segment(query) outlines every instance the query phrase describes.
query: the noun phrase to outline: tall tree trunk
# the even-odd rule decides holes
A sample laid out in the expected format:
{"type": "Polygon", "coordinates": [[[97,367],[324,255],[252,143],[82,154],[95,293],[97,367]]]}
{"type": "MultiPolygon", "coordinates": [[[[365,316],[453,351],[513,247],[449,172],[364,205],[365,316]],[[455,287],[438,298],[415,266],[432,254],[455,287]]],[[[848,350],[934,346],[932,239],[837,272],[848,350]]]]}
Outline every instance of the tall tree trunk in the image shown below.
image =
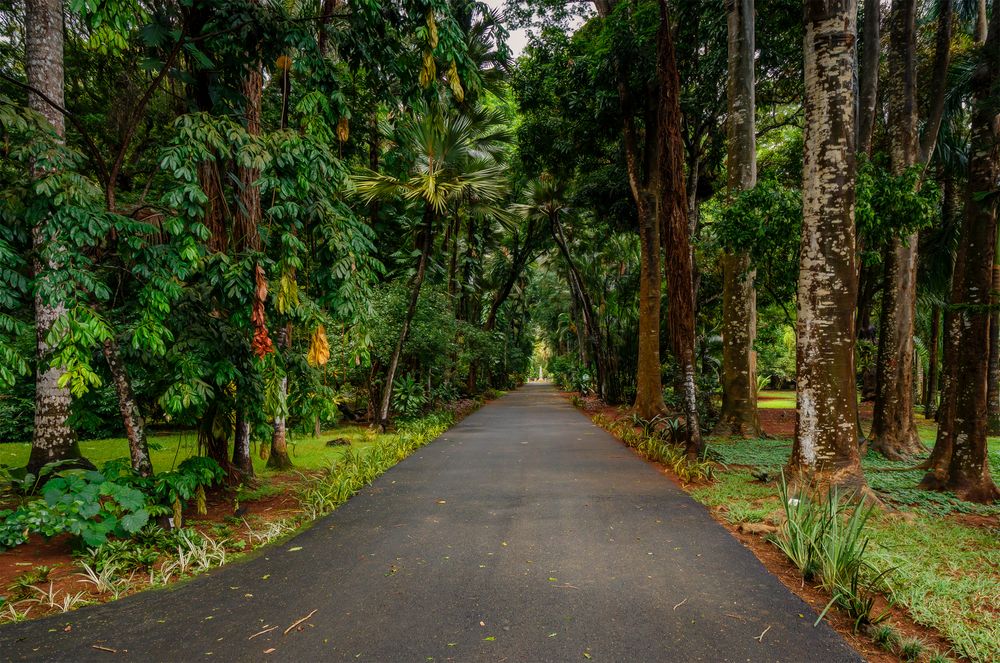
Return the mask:
{"type": "Polygon", "coordinates": [[[988,343],[989,347],[987,381],[987,428],[989,436],[1000,434],[1000,309],[1000,265],[998,261],[1000,253],[994,249],[994,264],[992,270],[990,303],[992,307],[989,317],[989,330],[988,343]]]}
{"type": "Polygon", "coordinates": [[[842,485],[863,491],[868,487],[861,469],[856,430],[857,408],[855,380],[854,313],[857,283],[854,218],[856,159],[854,82],[857,0],[805,0],[805,102],[803,216],[797,310],[797,395],[796,430],[789,467],[797,483],[822,489],[829,485],[842,485]]]}
{"type": "Polygon", "coordinates": [[[644,188],[638,191],[639,213],[640,277],[638,335],[638,356],[637,360],[635,409],[638,415],[649,420],[666,411],[662,390],[660,351],[661,265],[661,246],[658,217],[655,211],[655,201],[644,188]]]}
{"type": "Polygon", "coordinates": [[[877,108],[879,75],[879,64],[881,51],[880,34],[881,13],[880,8],[881,4],[880,0],[865,0],[863,25],[861,62],[859,67],[860,79],[857,148],[860,153],[870,155],[872,150],[872,139],[874,131],[877,108]]]}
{"type": "MultiPolygon", "coordinates": [[[[914,233],[906,238],[892,240],[885,259],[885,275],[877,365],[876,393],[870,442],[871,448],[891,459],[898,460],[924,451],[916,427],[914,416],[913,380],[914,332],[918,235],[914,233]]],[[[918,160],[916,54],[916,0],[894,0],[892,5],[888,85],[890,157],[892,174],[900,176],[918,160]]]]}
{"type": "MultiPolygon", "coordinates": [[[[270,451],[267,458],[267,467],[271,469],[284,470],[291,469],[293,465],[288,454],[287,439],[287,420],[283,413],[274,418],[270,451]]],[[[291,343],[291,324],[289,323],[279,330],[276,344],[280,352],[287,354],[291,343]]],[[[287,373],[282,379],[280,388],[283,398],[287,399],[288,383],[287,373]]],[[[319,427],[319,418],[317,417],[315,426],[319,427]]],[[[320,436],[317,432],[316,437],[320,436]]]]}
{"type": "Polygon", "coordinates": [[[941,312],[939,306],[933,305],[931,312],[931,327],[927,380],[927,387],[925,391],[924,413],[925,419],[934,417],[937,407],[939,373],[938,369],[939,357],[941,312]]]}
{"type": "MultiPolygon", "coordinates": [[[[260,251],[261,245],[259,230],[262,217],[260,190],[257,181],[260,175],[259,170],[239,165],[236,171],[240,186],[238,208],[234,217],[233,236],[236,251],[241,254],[260,251]]],[[[261,105],[263,78],[260,62],[247,67],[243,81],[245,124],[249,136],[259,136],[261,132],[261,105]]],[[[250,404],[242,401],[237,409],[233,449],[233,465],[240,481],[253,478],[254,472],[250,451],[250,423],[246,416],[246,409],[250,404]]],[[[262,356],[271,350],[271,342],[267,335],[263,312],[264,306],[259,289],[255,288],[254,308],[257,314],[250,317],[254,322],[254,352],[262,356]]],[[[254,279],[263,280],[263,271],[258,263],[254,265],[254,279]]]]}
{"type": "Polygon", "coordinates": [[[997,237],[998,198],[995,194],[1000,174],[1000,114],[996,102],[1000,86],[1000,13],[994,11],[980,61],[972,78],[973,100],[971,151],[960,252],[961,264],[956,264],[952,304],[957,332],[951,388],[953,395],[948,401],[948,415],[942,424],[951,440],[951,452],[946,467],[941,463],[932,469],[937,471],[925,478],[924,485],[952,490],[962,499],[988,503],[1000,499],[1000,491],[992,479],[988,462],[986,413],[989,317],[993,266],[997,237]]]}
{"type": "MultiPolygon", "coordinates": [[[[64,303],[42,296],[37,289],[34,298],[36,337],[36,381],[34,429],[31,451],[27,466],[28,471],[36,474],[46,463],[75,459],[86,465],[91,465],[82,458],[75,434],[68,424],[71,401],[70,387],[58,385],[65,372],[60,368],[49,366],[51,351],[47,338],[53,325],[65,312],[64,303]]],[[[41,114],[60,138],[65,135],[64,116],[41,95],[62,108],[64,104],[63,10],[62,0],[25,0],[26,54],[25,71],[28,85],[34,90],[28,92],[28,108],[41,114]]],[[[46,272],[57,272],[61,266],[49,260],[46,264],[37,256],[49,246],[47,220],[43,219],[32,229],[33,247],[36,255],[33,266],[36,280],[44,280],[46,272]]],[[[33,168],[32,178],[41,174],[33,168]]]]}
{"type": "Polygon", "coordinates": [[[141,476],[150,477],[153,473],[144,422],[135,399],[130,380],[117,343],[113,338],[104,342],[103,349],[118,399],[120,411],[129,445],[131,464],[133,470],[141,476]]]}
{"type": "MultiPolygon", "coordinates": [[[[723,315],[722,330],[723,344],[722,411],[716,433],[756,438],[761,432],[757,408],[755,360],[753,347],[756,330],[756,296],[749,256],[746,252],[726,252],[723,257],[723,315]]],[[[754,0],[727,0],[729,69],[728,78],[728,196],[730,200],[756,185],[755,93],[754,55],[755,51],[754,14],[754,0]]]]}
{"type": "MultiPolygon", "coordinates": [[[[635,410],[640,417],[650,419],[666,411],[662,390],[660,350],[661,266],[661,221],[657,212],[655,193],[655,166],[649,162],[656,154],[654,150],[659,119],[654,105],[646,104],[645,144],[641,146],[635,123],[636,109],[630,87],[630,69],[628,60],[615,53],[614,59],[620,108],[623,121],[622,132],[628,181],[632,197],[636,204],[640,246],[639,310],[635,410]]],[[[612,9],[609,2],[601,15],[605,15],[612,9]]],[[[598,11],[602,13],[602,7],[598,2],[598,11]]]]}
{"type": "Polygon", "coordinates": [[[393,384],[403,347],[408,336],[411,323],[415,314],[433,240],[434,213],[430,205],[426,204],[420,238],[420,254],[417,271],[412,280],[410,286],[411,293],[401,330],[386,372],[386,380],[383,387],[379,415],[379,426],[384,431],[388,428],[393,384]]]}
{"type": "Polygon", "coordinates": [[[700,454],[703,447],[697,403],[697,394],[695,356],[695,331],[691,250],[688,232],[688,215],[684,173],[684,148],[681,135],[680,86],[666,0],[659,0],[660,22],[657,35],[657,73],[659,85],[659,117],[657,140],[658,185],[660,189],[659,209],[666,255],[666,273],[669,303],[668,321],[673,349],[679,367],[683,406],[686,423],[687,450],[690,457],[700,454]]]}

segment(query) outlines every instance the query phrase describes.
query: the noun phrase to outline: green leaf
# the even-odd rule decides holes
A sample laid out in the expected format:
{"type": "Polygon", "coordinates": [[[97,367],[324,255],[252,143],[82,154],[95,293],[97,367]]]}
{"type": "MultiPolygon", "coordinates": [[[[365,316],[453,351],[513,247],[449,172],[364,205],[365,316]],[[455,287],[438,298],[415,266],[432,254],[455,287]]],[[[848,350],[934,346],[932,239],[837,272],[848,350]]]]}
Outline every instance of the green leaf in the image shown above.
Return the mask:
{"type": "Polygon", "coordinates": [[[129,534],[133,534],[139,531],[148,523],[150,514],[144,507],[123,517],[120,522],[121,527],[129,534]]]}

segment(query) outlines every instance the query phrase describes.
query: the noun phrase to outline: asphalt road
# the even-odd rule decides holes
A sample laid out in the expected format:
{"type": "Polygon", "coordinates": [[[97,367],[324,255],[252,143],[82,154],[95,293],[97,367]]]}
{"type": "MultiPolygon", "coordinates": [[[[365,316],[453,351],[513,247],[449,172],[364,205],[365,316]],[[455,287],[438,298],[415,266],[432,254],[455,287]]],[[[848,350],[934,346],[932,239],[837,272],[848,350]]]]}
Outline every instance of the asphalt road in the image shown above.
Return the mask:
{"type": "Polygon", "coordinates": [[[697,504],[645,462],[576,411],[550,387],[531,384],[483,408],[391,470],[333,514],[289,542],[171,589],[154,591],[47,619],[0,627],[0,660],[118,661],[278,660],[287,661],[510,661],[862,661],[826,623],[814,628],[815,612],[792,594],[697,504]],[[300,626],[283,635],[289,625],[312,613],[300,626]]]}

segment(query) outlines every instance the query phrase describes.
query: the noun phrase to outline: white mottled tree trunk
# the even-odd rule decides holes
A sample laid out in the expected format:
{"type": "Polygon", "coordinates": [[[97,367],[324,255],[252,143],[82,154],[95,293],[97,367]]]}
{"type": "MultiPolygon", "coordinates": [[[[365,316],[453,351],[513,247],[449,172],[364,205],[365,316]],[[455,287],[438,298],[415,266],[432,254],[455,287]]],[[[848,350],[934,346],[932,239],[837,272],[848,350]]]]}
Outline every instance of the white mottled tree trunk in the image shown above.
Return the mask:
{"type": "MultiPolygon", "coordinates": [[[[36,334],[36,387],[34,433],[28,469],[36,473],[45,463],[81,457],[73,431],[66,422],[70,414],[71,395],[68,388],[58,386],[63,370],[49,367],[51,348],[46,340],[53,325],[65,312],[64,303],[50,300],[37,292],[34,298],[36,334]]],[[[28,84],[34,91],[28,93],[28,107],[44,116],[60,138],[65,131],[63,114],[52,105],[64,106],[63,19],[62,0],[27,0],[25,4],[26,46],[25,68],[28,84]]],[[[46,246],[49,237],[44,219],[33,229],[34,267],[36,279],[44,279],[46,271],[59,269],[58,264],[51,260],[44,264],[37,256],[46,246]]]]}
{"type": "Polygon", "coordinates": [[[802,234],[798,291],[796,433],[789,467],[798,482],[815,481],[817,487],[833,484],[865,489],[856,436],[856,415],[854,311],[857,286],[855,247],[855,89],[854,82],[857,0],[805,0],[805,112],[802,234]]]}

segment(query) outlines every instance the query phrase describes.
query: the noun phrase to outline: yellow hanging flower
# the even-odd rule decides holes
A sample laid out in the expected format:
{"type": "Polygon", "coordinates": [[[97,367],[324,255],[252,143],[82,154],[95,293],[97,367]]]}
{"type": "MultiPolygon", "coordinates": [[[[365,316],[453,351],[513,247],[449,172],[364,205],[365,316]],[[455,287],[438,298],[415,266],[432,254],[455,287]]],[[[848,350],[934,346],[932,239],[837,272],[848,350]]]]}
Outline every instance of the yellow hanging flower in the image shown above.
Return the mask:
{"type": "Polygon", "coordinates": [[[426,17],[426,21],[429,33],[428,38],[428,42],[431,49],[437,48],[438,40],[438,32],[434,16],[433,10],[428,10],[426,17]]]}
{"type": "Polygon", "coordinates": [[[460,79],[455,60],[451,60],[450,67],[447,76],[451,89],[457,101],[461,103],[464,99],[464,90],[460,79]]]}
{"type": "Polygon", "coordinates": [[[310,365],[315,366],[324,366],[329,360],[330,352],[325,327],[320,324],[313,333],[311,337],[310,349],[307,355],[307,360],[310,365]]]}

